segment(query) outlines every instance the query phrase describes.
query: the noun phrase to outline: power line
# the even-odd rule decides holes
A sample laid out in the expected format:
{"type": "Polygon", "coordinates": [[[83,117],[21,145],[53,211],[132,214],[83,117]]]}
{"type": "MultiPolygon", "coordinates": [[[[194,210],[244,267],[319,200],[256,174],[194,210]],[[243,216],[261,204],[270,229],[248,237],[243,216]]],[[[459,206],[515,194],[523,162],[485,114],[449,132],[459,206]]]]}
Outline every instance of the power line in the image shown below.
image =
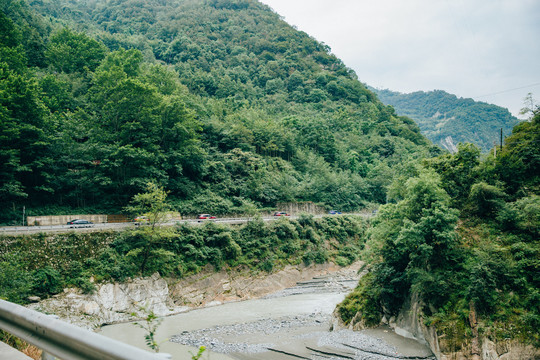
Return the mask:
{"type": "Polygon", "coordinates": [[[539,83],[536,83],[528,85],[510,89],[508,89],[492,93],[477,96],[473,96],[473,98],[480,98],[496,95],[513,91],[527,88],[540,85],[540,81],[539,83]]]}

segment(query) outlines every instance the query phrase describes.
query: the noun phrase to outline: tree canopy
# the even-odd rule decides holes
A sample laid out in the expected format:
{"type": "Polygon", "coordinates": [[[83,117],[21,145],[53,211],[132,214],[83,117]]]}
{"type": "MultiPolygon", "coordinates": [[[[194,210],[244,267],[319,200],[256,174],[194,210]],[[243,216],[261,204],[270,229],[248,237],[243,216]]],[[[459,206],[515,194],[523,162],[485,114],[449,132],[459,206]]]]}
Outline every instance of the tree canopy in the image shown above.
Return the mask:
{"type": "Polygon", "coordinates": [[[173,2],[157,1],[26,1],[8,0],[1,9],[2,20],[0,90],[2,170],[1,202],[11,210],[1,215],[4,223],[20,217],[15,215],[23,205],[33,214],[79,211],[119,211],[151,181],[169,192],[172,206],[183,213],[202,212],[231,213],[272,206],[285,201],[314,201],[332,208],[351,210],[386,201],[386,189],[393,174],[407,161],[437,154],[439,150],[426,140],[412,120],[396,116],[392,108],[384,106],[326,46],[287,24],[268,7],[252,0],[234,2],[185,0],[173,2]]]}

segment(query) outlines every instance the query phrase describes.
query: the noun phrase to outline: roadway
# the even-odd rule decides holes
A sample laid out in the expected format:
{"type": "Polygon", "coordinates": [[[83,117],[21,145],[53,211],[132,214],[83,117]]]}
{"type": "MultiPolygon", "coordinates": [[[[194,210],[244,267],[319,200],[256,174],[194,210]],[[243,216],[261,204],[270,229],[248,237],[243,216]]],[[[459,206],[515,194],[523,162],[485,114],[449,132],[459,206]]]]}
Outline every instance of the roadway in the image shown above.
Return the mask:
{"type": "MultiPolygon", "coordinates": [[[[97,223],[90,226],[86,225],[59,225],[37,226],[16,226],[0,227],[0,234],[13,235],[43,233],[63,233],[71,231],[85,232],[104,231],[112,230],[113,231],[119,231],[140,226],[148,226],[146,225],[138,225],[134,222],[127,222],[125,223],[97,223]]],[[[242,224],[254,219],[254,218],[245,217],[241,218],[220,218],[208,220],[187,219],[179,220],[174,220],[159,224],[159,226],[173,226],[181,224],[185,224],[200,225],[206,222],[212,222],[230,224],[242,224]]],[[[265,221],[270,221],[279,219],[279,217],[268,216],[261,218],[265,221]]],[[[297,216],[290,216],[286,218],[297,218],[297,216]]]]}
{"type": "MultiPolygon", "coordinates": [[[[41,233],[64,233],[72,231],[83,232],[110,231],[119,231],[140,226],[148,226],[146,225],[137,225],[133,222],[125,223],[100,223],[92,224],[90,227],[82,225],[60,225],[38,226],[16,226],[0,227],[0,235],[17,235],[41,233]]],[[[158,225],[163,226],[173,226],[183,224],[201,225],[207,222],[211,222],[227,224],[243,224],[256,218],[250,217],[239,217],[237,218],[220,218],[209,220],[186,219],[180,220],[172,220],[158,225]]],[[[372,213],[355,213],[353,214],[346,214],[338,215],[322,214],[314,215],[314,217],[354,215],[361,216],[368,218],[372,213]]],[[[282,217],[270,216],[262,217],[263,221],[275,221],[282,217]]],[[[286,219],[296,219],[300,216],[287,216],[286,219]]]]}

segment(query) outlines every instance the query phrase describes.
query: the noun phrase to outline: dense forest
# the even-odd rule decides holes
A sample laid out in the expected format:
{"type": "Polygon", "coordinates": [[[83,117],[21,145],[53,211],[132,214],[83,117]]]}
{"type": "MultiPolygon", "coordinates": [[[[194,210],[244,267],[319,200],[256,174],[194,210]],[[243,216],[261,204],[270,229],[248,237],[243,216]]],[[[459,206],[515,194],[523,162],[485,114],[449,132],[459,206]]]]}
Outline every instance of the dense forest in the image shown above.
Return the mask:
{"type": "Polygon", "coordinates": [[[441,152],[421,135],[414,121],[396,115],[392,107],[383,105],[327,47],[285,23],[266,6],[252,0],[222,1],[218,0],[150,1],[121,0],[105,1],[6,0],[1,3],[0,72],[0,135],[1,161],[0,182],[1,224],[18,224],[23,205],[27,215],[91,212],[118,212],[151,181],[165,187],[175,208],[183,214],[210,212],[217,214],[236,213],[274,207],[277,202],[310,201],[347,211],[386,201],[386,189],[392,178],[409,161],[441,152]]]}
{"type": "Polygon", "coordinates": [[[454,152],[458,143],[473,143],[481,148],[484,153],[494,148],[494,144],[500,145],[500,132],[502,128],[504,137],[509,136],[513,127],[520,121],[506,109],[492,104],[458,97],[441,90],[429,91],[419,91],[407,94],[386,90],[372,89],[383,103],[393,106],[398,114],[412,118],[416,121],[424,135],[434,143],[454,152]]]}
{"type": "Polygon", "coordinates": [[[394,317],[412,296],[422,300],[424,324],[436,326],[442,351],[449,353],[465,349],[480,336],[496,341],[516,340],[540,348],[540,225],[540,106],[534,110],[532,119],[516,126],[497,155],[480,158],[480,150],[472,144],[459,145],[457,153],[424,160],[422,164],[413,168],[390,186],[388,204],[381,206],[369,232],[368,251],[363,255],[371,264],[370,273],[362,279],[360,285],[340,306],[340,315],[346,323],[353,321],[369,325],[377,325],[383,316],[394,317]],[[470,319],[470,313],[476,313],[478,324],[477,329],[470,319]]]}

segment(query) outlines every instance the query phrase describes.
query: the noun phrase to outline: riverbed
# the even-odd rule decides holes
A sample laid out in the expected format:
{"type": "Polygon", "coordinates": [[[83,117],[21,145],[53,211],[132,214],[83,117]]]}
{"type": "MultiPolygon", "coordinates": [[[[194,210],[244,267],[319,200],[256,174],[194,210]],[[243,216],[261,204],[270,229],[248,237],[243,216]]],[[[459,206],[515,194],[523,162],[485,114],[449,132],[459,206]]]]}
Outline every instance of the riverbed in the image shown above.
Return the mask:
{"type": "MultiPolygon", "coordinates": [[[[171,354],[173,360],[190,359],[191,354],[195,354],[199,346],[207,347],[203,359],[221,360],[284,359],[302,358],[307,359],[382,359],[411,358],[426,359],[431,358],[431,353],[427,347],[414,340],[401,337],[387,328],[382,328],[360,331],[353,331],[342,329],[333,329],[332,313],[335,307],[356,284],[358,278],[333,274],[300,283],[294,287],[270,295],[260,299],[222,304],[193,310],[163,318],[156,335],[157,340],[161,343],[161,351],[171,354]]],[[[131,322],[102,327],[101,334],[145,349],[144,338],[145,332],[131,322]]]]}

